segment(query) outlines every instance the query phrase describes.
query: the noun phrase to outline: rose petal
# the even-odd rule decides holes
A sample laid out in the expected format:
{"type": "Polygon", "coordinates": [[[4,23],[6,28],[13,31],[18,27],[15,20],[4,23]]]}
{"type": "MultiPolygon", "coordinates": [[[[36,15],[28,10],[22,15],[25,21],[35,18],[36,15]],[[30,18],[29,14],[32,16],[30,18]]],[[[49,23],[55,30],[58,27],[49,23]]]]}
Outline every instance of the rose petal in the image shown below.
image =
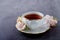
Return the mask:
{"type": "Polygon", "coordinates": [[[55,20],[54,21],[53,16],[47,15],[44,17],[47,22],[48,23],[52,26],[55,26],[57,24],[57,20],[55,20]]]}

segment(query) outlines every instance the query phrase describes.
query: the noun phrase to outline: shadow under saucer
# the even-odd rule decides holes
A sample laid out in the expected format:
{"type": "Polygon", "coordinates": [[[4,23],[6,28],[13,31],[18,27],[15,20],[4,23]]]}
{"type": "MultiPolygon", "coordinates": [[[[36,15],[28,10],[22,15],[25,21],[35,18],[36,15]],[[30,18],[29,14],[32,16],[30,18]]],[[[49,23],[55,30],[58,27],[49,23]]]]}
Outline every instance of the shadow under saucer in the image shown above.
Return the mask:
{"type": "Polygon", "coordinates": [[[44,36],[45,35],[49,34],[50,30],[47,31],[43,33],[37,34],[29,34],[21,32],[23,36],[24,36],[28,38],[33,38],[31,39],[36,38],[40,38],[44,36]]]}

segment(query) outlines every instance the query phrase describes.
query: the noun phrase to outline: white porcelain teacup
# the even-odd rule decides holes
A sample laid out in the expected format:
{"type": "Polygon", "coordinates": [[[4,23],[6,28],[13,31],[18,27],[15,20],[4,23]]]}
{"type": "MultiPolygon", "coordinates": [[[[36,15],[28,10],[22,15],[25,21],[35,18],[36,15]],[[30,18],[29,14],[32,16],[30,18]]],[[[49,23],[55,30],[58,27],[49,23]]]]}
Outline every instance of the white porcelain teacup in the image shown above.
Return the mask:
{"type": "Polygon", "coordinates": [[[45,16],[43,14],[39,12],[36,12],[32,11],[34,12],[29,12],[25,13],[21,16],[22,18],[22,22],[26,24],[29,28],[34,29],[38,28],[40,25],[41,23],[42,25],[41,19],[45,16]]]}

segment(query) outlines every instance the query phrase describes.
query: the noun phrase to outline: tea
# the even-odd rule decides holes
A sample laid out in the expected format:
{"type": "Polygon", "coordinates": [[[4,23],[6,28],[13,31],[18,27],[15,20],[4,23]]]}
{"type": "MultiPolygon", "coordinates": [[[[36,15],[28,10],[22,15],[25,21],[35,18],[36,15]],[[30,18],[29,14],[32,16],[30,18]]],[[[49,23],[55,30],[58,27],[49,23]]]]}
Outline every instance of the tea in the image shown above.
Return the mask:
{"type": "Polygon", "coordinates": [[[34,20],[41,19],[43,17],[39,15],[34,13],[30,13],[32,14],[28,14],[24,16],[26,18],[30,20],[34,20]]]}

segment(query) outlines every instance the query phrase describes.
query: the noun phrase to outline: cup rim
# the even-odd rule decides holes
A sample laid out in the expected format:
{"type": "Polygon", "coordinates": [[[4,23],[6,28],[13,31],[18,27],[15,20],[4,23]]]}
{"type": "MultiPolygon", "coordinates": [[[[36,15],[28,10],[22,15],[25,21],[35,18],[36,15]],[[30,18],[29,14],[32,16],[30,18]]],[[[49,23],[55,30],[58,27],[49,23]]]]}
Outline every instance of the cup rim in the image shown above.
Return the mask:
{"type": "MultiPolygon", "coordinates": [[[[44,14],[40,12],[32,11],[33,12],[28,12],[24,13],[21,17],[26,19],[24,16],[30,14],[34,13],[39,15],[43,17],[44,17],[44,14]]],[[[27,20],[28,20],[29,19],[27,19],[27,20]]],[[[39,19],[38,18],[38,20],[39,20],[39,19]]]]}

